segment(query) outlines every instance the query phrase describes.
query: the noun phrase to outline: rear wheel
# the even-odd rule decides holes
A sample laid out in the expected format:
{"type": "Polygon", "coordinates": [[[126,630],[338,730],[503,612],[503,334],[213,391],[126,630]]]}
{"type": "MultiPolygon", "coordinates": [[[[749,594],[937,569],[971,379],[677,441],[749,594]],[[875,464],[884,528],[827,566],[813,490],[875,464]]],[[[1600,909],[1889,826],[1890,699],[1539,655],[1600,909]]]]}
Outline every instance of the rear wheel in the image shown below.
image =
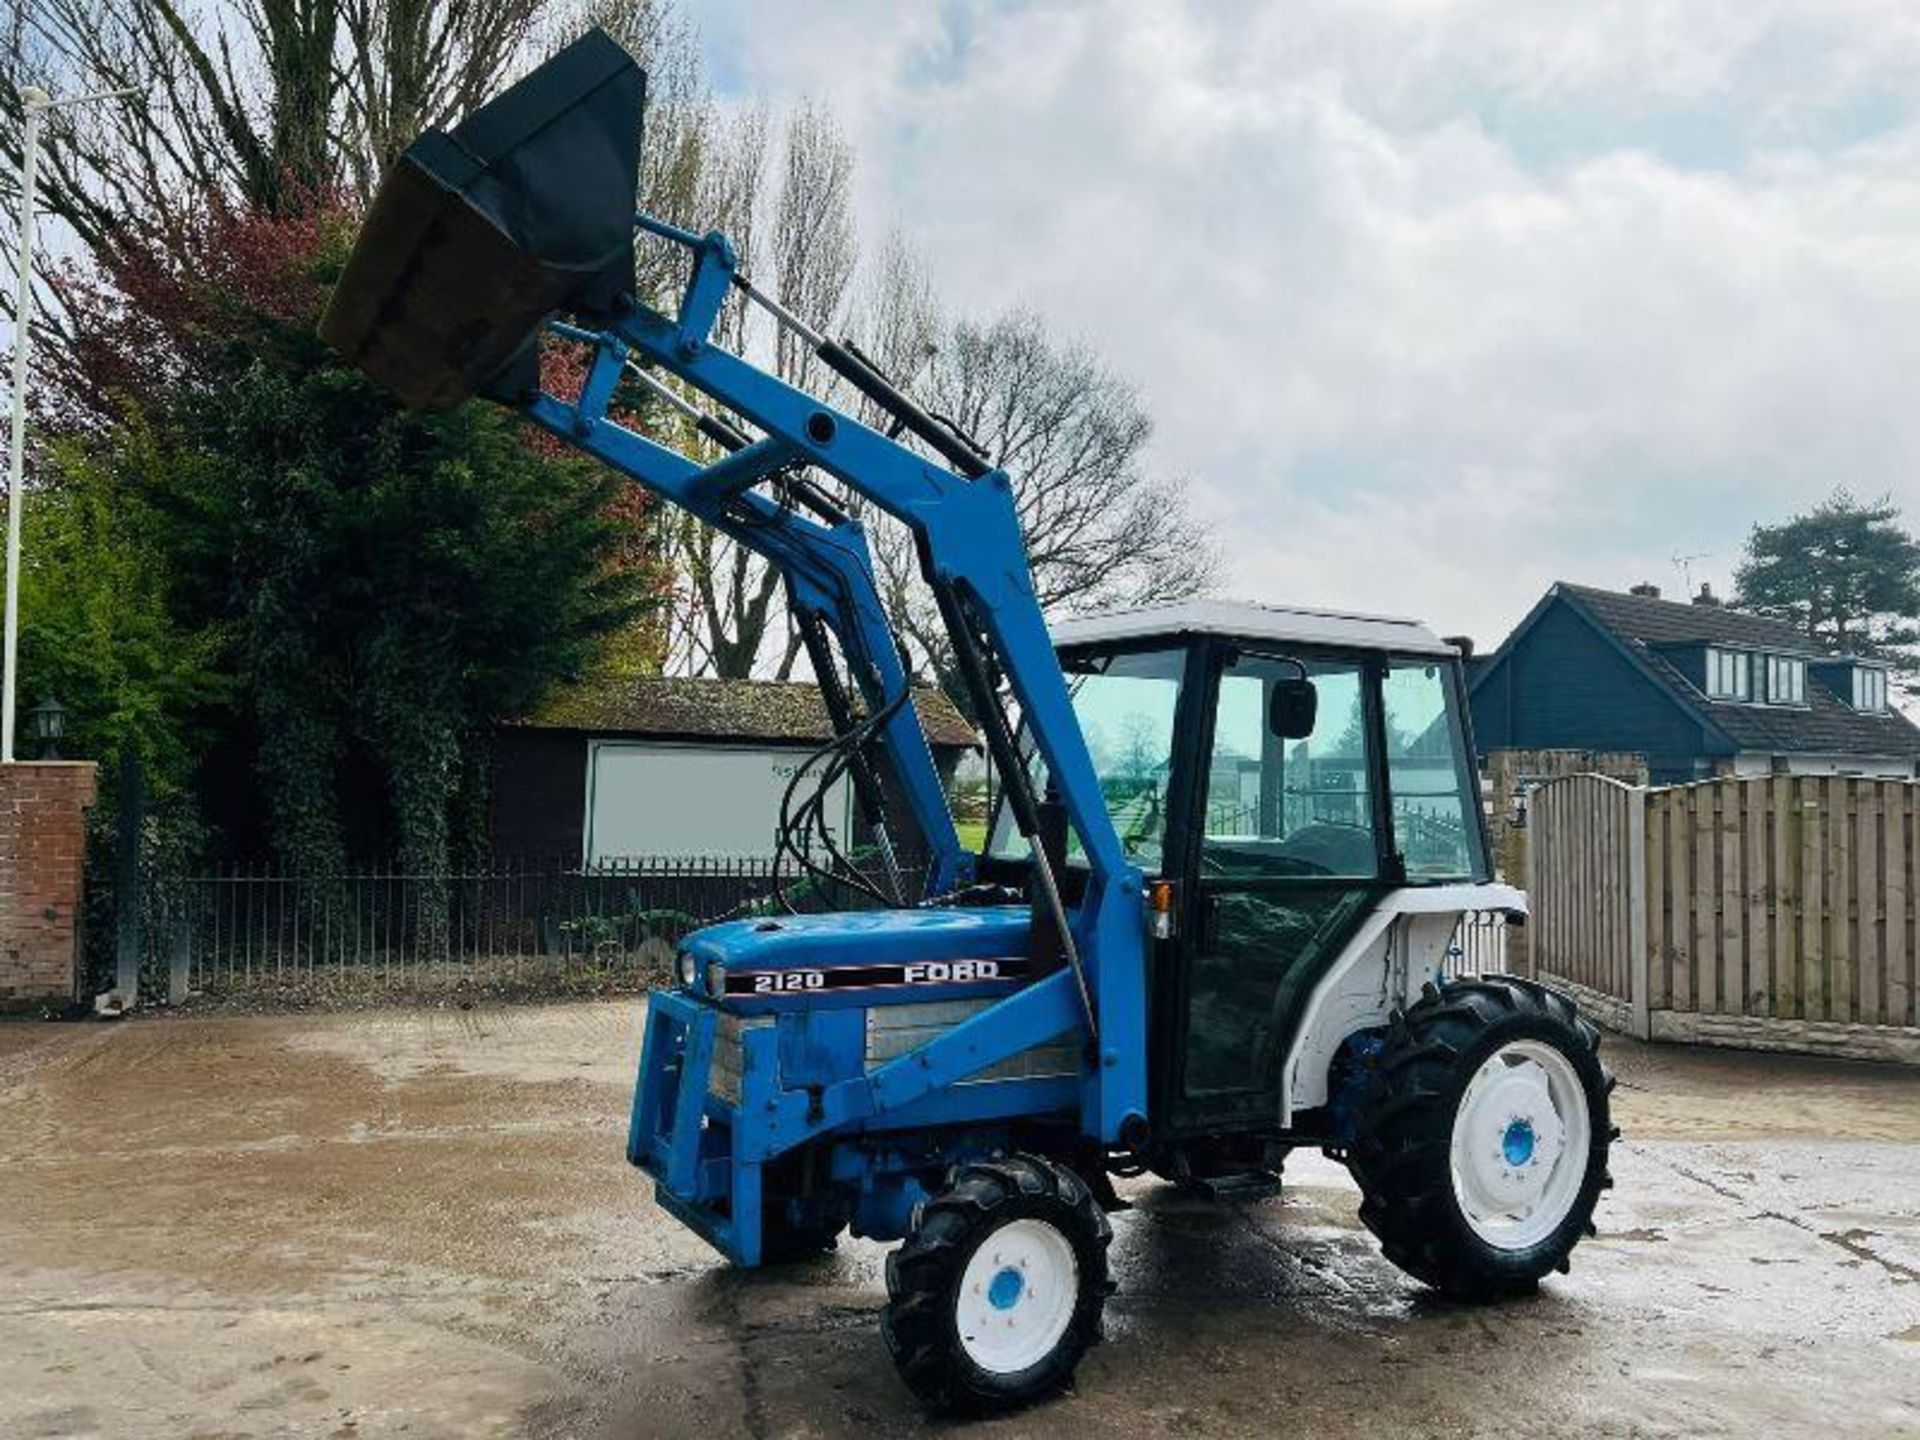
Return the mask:
{"type": "Polygon", "coordinates": [[[1106,1258],[1112,1230],[1088,1186],[1066,1167],[1028,1154],[959,1167],[947,1189],[923,1205],[913,1230],[886,1262],[889,1302],[883,1318],[883,1335],[901,1376],[921,1400],[937,1410],[1007,1410],[1043,1397],[1068,1384],[1083,1353],[1099,1339],[1105,1298],[1111,1289],[1106,1258]]]}
{"type": "Polygon", "coordinates": [[[1450,1295],[1470,1299],[1525,1292],[1550,1270],[1566,1271],[1574,1245],[1593,1231],[1592,1214],[1601,1191],[1609,1187],[1611,1077],[1598,1059],[1599,1034],[1565,997],[1538,985],[1502,977],[1457,981],[1429,990],[1395,1022],[1375,1064],[1349,1162],[1364,1195],[1360,1216],[1396,1266],[1450,1295]]]}

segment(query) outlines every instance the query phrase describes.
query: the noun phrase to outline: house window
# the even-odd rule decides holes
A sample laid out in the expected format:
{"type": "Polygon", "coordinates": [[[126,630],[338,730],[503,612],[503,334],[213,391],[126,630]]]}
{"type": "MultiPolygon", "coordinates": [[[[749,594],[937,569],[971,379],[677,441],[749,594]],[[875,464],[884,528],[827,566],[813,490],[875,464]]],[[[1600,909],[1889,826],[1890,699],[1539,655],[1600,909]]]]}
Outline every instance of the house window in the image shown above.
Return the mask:
{"type": "Polygon", "coordinates": [[[1751,669],[1748,655],[1744,653],[1710,648],[1706,653],[1706,665],[1707,693],[1711,698],[1743,701],[1751,699],[1751,669]]]}
{"type": "Polygon", "coordinates": [[[1853,707],[1859,711],[1879,712],[1887,709],[1887,672],[1879,668],[1856,666],[1853,671],[1853,707]]]}
{"type": "Polygon", "coordinates": [[[1805,691],[1806,666],[1804,661],[1780,656],[1767,656],[1766,661],[1766,698],[1769,703],[1783,705],[1802,705],[1806,704],[1805,691]]]}

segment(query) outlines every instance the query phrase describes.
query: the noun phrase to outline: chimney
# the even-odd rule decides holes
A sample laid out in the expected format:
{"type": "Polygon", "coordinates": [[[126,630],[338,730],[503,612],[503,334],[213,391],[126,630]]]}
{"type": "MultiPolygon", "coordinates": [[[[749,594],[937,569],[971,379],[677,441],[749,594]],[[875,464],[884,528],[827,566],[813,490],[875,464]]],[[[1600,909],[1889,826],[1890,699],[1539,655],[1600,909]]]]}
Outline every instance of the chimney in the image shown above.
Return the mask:
{"type": "Polygon", "coordinates": [[[1649,582],[1642,582],[1631,587],[1628,593],[1638,597],[1654,599],[1659,599],[1661,595],[1659,586],[1649,582]]]}
{"type": "Polygon", "coordinates": [[[1692,603],[1697,606],[1710,607],[1719,607],[1723,603],[1712,591],[1708,582],[1703,581],[1698,594],[1693,597],[1692,603]]]}

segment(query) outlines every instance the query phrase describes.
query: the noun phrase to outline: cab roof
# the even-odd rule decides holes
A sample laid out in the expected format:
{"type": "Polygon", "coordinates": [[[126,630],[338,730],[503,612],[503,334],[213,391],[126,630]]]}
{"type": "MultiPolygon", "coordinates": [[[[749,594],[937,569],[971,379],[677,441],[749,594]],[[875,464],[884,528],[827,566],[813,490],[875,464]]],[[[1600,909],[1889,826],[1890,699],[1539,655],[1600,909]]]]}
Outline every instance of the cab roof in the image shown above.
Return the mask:
{"type": "Polygon", "coordinates": [[[1228,636],[1251,640],[1453,657],[1459,648],[1440,639],[1418,621],[1332,610],[1215,600],[1190,600],[1176,603],[1142,607],[1056,621],[1049,628],[1058,648],[1199,634],[1228,636]]]}

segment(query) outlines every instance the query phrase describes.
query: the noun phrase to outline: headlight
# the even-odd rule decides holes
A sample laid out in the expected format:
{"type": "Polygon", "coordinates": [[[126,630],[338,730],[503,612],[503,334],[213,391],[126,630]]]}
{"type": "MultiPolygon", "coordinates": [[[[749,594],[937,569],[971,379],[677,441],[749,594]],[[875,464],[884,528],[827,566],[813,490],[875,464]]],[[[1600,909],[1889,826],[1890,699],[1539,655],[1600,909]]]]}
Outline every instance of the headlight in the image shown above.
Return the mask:
{"type": "Polygon", "coordinates": [[[693,988],[697,975],[696,961],[691,952],[683,950],[677,954],[677,971],[680,984],[687,988],[693,988]]]}

